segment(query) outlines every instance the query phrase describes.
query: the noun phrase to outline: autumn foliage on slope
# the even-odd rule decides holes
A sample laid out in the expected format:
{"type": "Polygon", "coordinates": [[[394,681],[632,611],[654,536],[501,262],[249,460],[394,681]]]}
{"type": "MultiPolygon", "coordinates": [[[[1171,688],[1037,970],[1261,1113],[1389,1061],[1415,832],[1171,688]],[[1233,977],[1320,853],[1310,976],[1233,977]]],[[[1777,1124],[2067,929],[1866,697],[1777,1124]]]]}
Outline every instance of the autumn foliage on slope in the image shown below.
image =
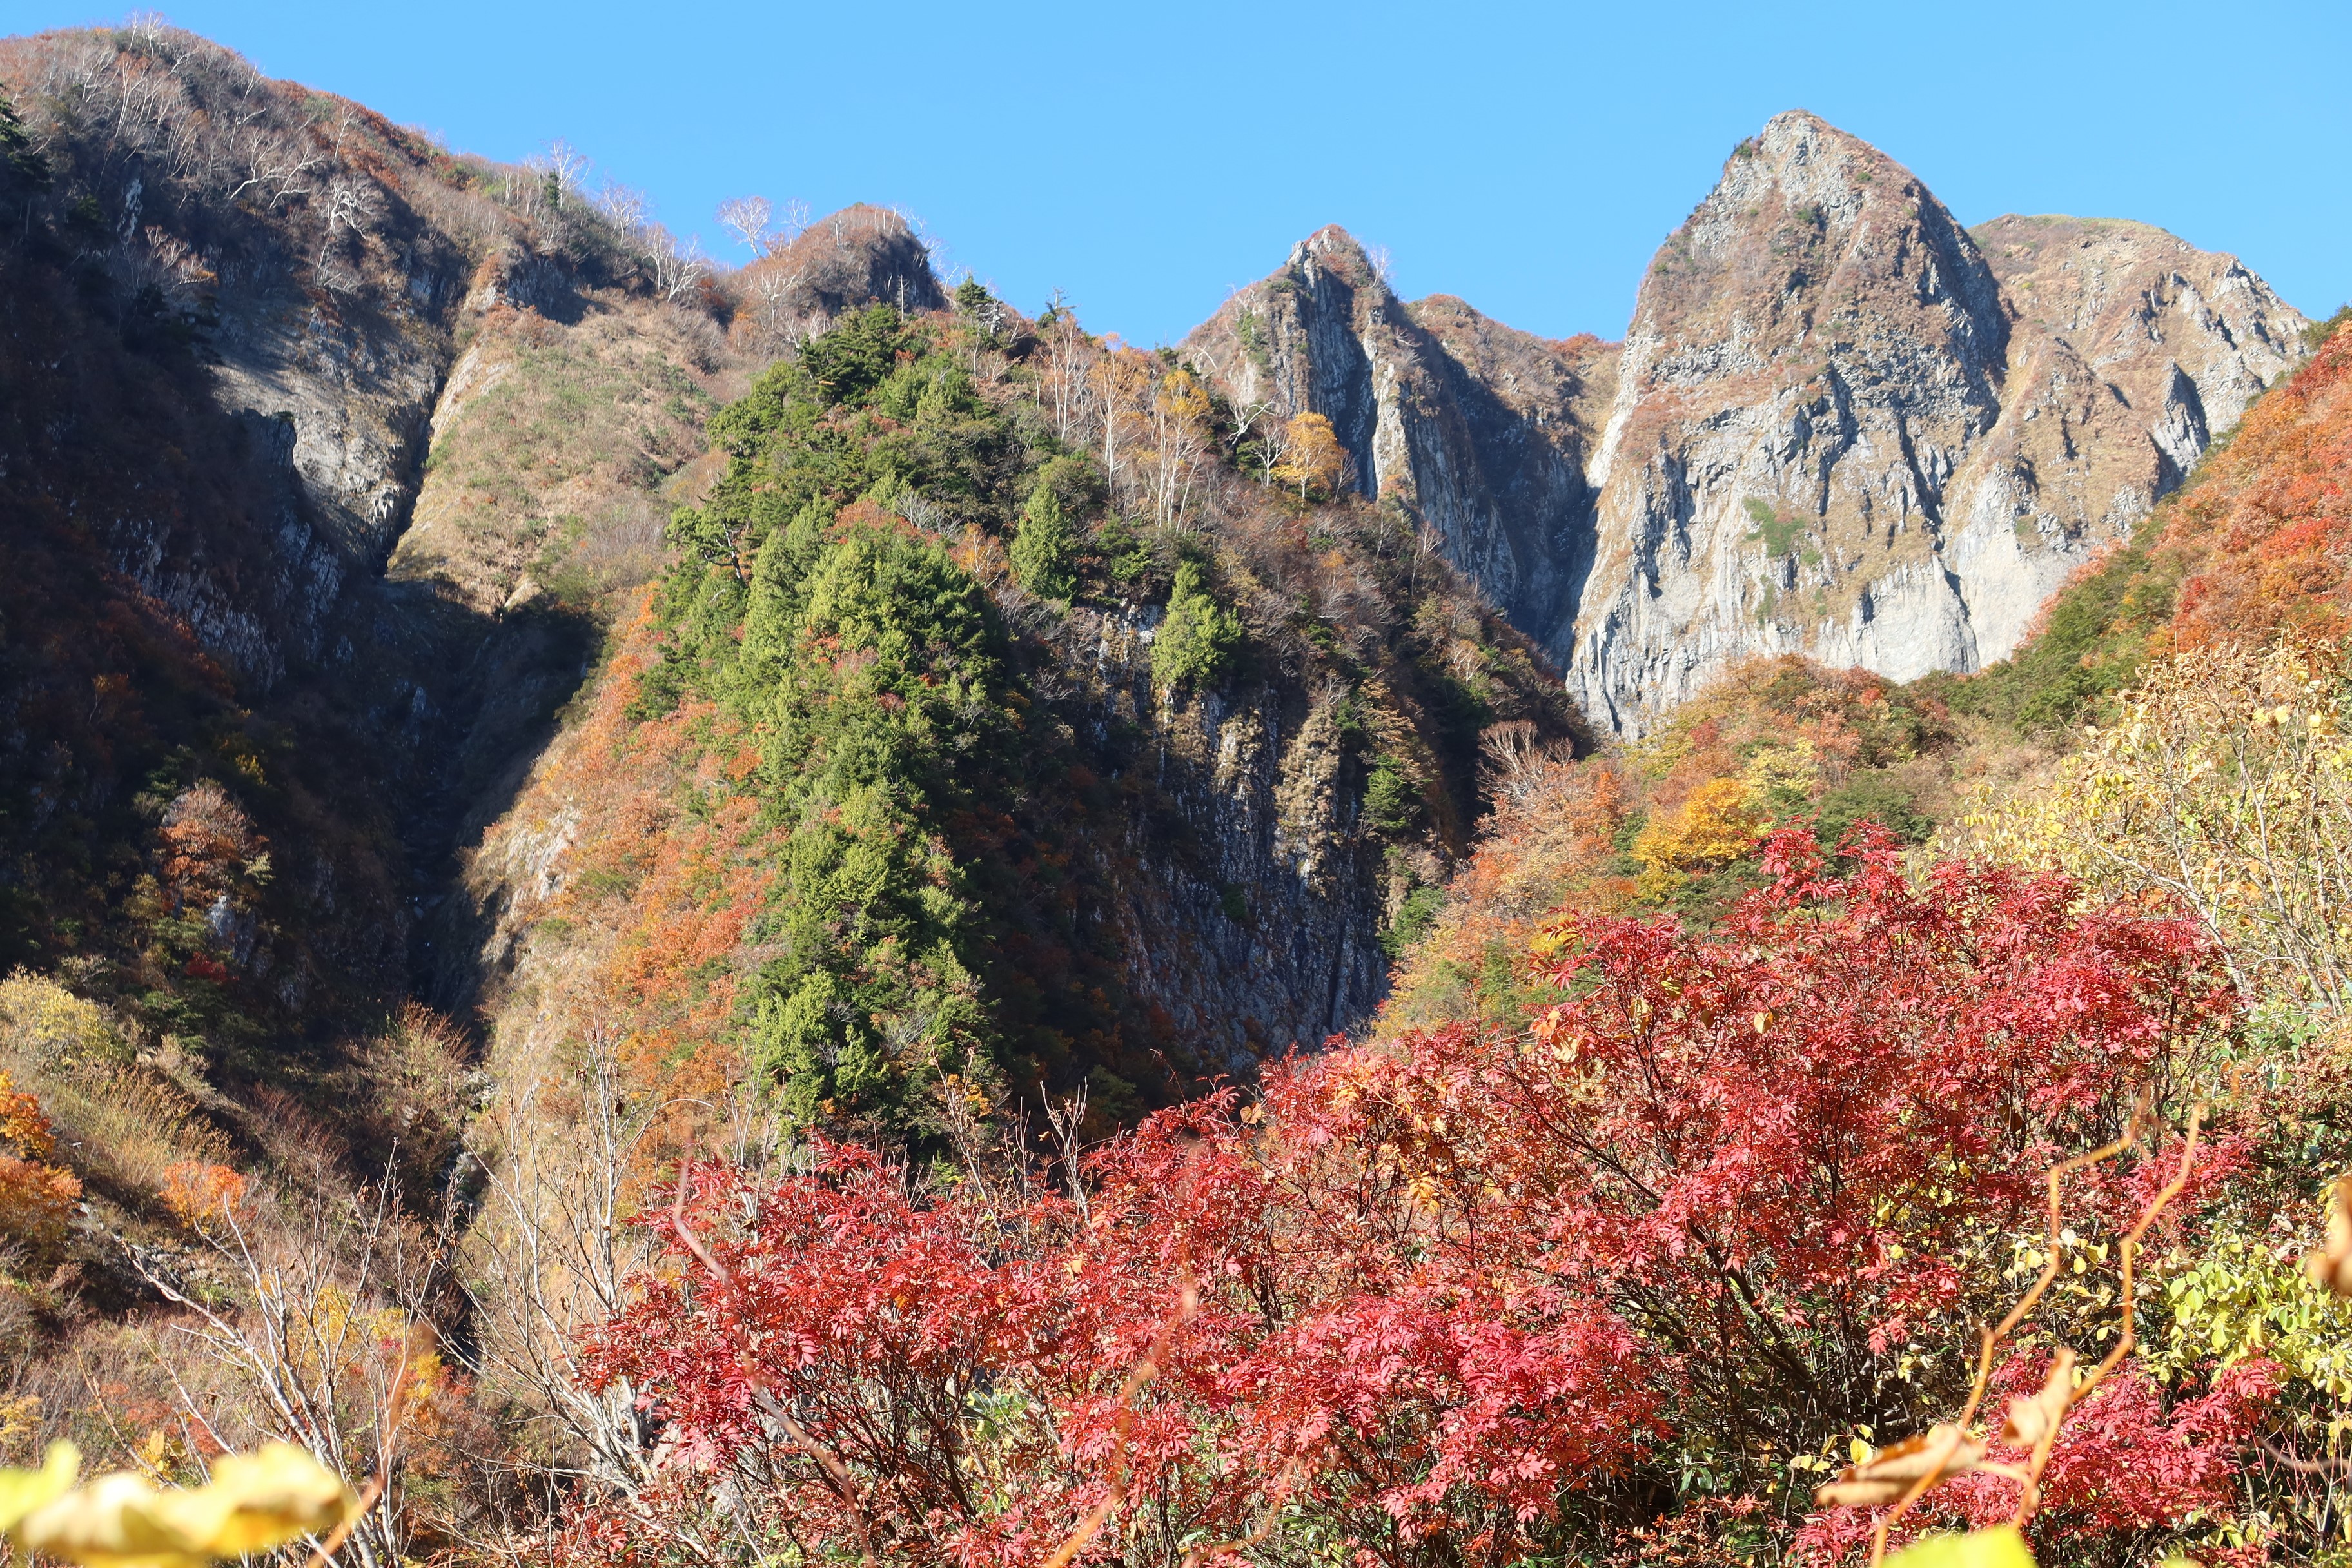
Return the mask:
{"type": "Polygon", "coordinates": [[[1942,701],[1861,669],[1832,670],[1794,656],[1745,660],[1640,744],[1580,759],[1502,729],[1489,733],[1487,785],[1494,803],[1471,860],[1455,875],[1423,941],[1401,961],[1381,1026],[1385,1032],[1475,1016],[1500,1021],[1526,1005],[1529,994],[1523,957],[1542,925],[1562,906],[1596,915],[1668,910],[1703,921],[1763,879],[1760,848],[1776,827],[1804,820],[1831,847],[1858,820],[1872,819],[1909,843],[1924,838],[1948,792],[1946,763],[1958,739],[1942,701]]]}
{"type": "MultiPolygon", "coordinates": [[[[2070,883],[1953,864],[1907,882],[1884,834],[1857,839],[1851,876],[1832,875],[1809,834],[1785,830],[1766,849],[1772,879],[1704,935],[1667,919],[1572,921],[1541,967],[1546,1003],[1507,1025],[1454,1027],[1287,1064],[1244,1106],[1231,1092],[1167,1112],[1087,1154],[1066,1191],[1015,1169],[918,1194],[870,1152],[830,1146],[809,1174],[766,1182],[701,1168],[667,1266],[594,1346],[595,1365],[665,1422],[673,1454],[662,1488],[580,1523],[583,1555],[633,1561],[714,1521],[723,1501],[756,1510],[755,1539],[924,1563],[1175,1563],[1232,1545],[1362,1563],[1507,1562],[1581,1532],[1644,1521],[1659,1500],[1694,1492],[1737,1500],[1749,1536],[1791,1527],[1810,1508],[1804,1458],[1873,1425],[1895,1431],[1965,1391],[1971,1360],[1957,1329],[2006,1293],[2007,1236],[2032,1226],[2043,1168],[2059,1153],[2113,1136],[2141,1096],[2197,1068],[2200,1044],[2231,1019],[2234,999],[2191,927],[2135,910],[2078,910],[2070,883]]],[[[2155,1387],[2126,1382],[2094,1404],[2106,1421],[2081,1452],[2061,1446],[2052,1490],[2120,1439],[2177,1447],[2195,1461],[2045,1521],[2054,1534],[2168,1528],[2217,1503],[2251,1402],[2243,1386],[2177,1419],[2155,1387]]],[[[2078,1194],[2074,1223],[2095,1234],[2135,1212],[2162,1159],[2116,1168],[2078,1194]]],[[[2242,1144],[2224,1135],[2200,1184],[2221,1173],[2242,1144]]]]}
{"type": "Polygon", "coordinates": [[[2166,542],[2191,563],[2173,616],[2171,642],[2187,649],[2226,639],[2263,641],[2284,630],[2334,637],[2347,630],[2347,554],[2352,552],[2352,332],[2338,331],[2307,365],[2253,407],[2212,463],[2210,477],[2178,504],[2166,532],[2166,542]]]}
{"type": "Polygon", "coordinates": [[[2088,567],[2045,606],[2029,643],[2009,662],[1948,687],[1953,704],[2035,729],[2061,724],[2130,685],[2147,655],[2231,641],[2263,643],[2285,631],[2332,638],[2347,630],[2347,561],[2352,561],[2352,332],[2338,327],[2314,357],[2254,404],[2234,431],[2217,440],[2182,489],[2157,508],[2128,545],[2088,567]]]}

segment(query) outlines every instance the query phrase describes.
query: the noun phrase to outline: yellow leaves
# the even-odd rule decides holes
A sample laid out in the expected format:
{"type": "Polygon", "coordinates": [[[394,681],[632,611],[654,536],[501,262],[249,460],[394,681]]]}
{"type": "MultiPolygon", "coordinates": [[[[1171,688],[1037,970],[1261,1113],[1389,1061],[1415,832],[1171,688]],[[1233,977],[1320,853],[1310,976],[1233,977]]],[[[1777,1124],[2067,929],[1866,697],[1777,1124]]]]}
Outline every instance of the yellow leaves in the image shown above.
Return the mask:
{"type": "Polygon", "coordinates": [[[1877,1508],[1890,1506],[1943,1479],[1973,1471],[1985,1457],[1986,1445],[1954,1425],[1937,1424],[1927,1433],[1910,1437],[1848,1468],[1839,1478],[1817,1489],[1814,1499],[1820,1507],[1877,1508]]]}
{"type": "Polygon", "coordinates": [[[2310,1277],[2336,1296],[2352,1296],[2352,1173],[2340,1177],[2333,1189],[2323,1247],[2305,1256],[2303,1266],[2310,1277]]]}
{"type": "Polygon", "coordinates": [[[37,1499],[11,1522],[10,1538],[26,1550],[95,1568],[197,1568],[215,1560],[264,1552],[306,1535],[331,1532],[357,1508],[357,1500],[341,1481],[299,1447],[275,1441],[247,1456],[226,1456],[215,1462],[212,1480],[203,1488],[157,1489],[135,1473],[115,1472],[77,1490],[68,1491],[79,1459],[69,1444],[54,1445],[41,1472],[0,1471],[0,1517],[18,1495],[37,1499]]]}
{"type": "Polygon", "coordinates": [[[2011,1524],[1964,1533],[1928,1536],[1886,1559],[1885,1568],[2033,1568],[2033,1559],[2019,1531],[2011,1524]]]}
{"type": "Polygon", "coordinates": [[[1273,466],[1271,476],[1287,485],[1297,484],[1303,499],[1311,488],[1328,495],[1336,494],[1345,477],[1348,454],[1338,439],[1328,418],[1320,414],[1303,413],[1287,421],[1284,432],[1285,460],[1273,466]]]}
{"type": "Polygon", "coordinates": [[[1180,369],[1170,373],[1162,381],[1158,395],[1160,404],[1172,418],[1189,421],[1199,421],[1207,418],[1211,411],[1209,396],[1189,372],[1180,369]]]}
{"type": "Polygon", "coordinates": [[[1801,737],[1787,744],[1766,744],[1752,754],[1739,778],[1759,800],[1777,792],[1798,800],[1808,800],[1817,793],[1822,781],[1817,749],[1811,740],[1801,737]]]}
{"type": "Polygon", "coordinates": [[[2203,922],[2225,949],[2238,984],[2344,1005],[2352,1002],[2352,938],[2337,928],[2344,901],[2342,869],[2352,852],[2352,749],[2341,745],[2333,711],[2352,696],[2352,662],[2336,652],[2287,639],[2266,649],[2216,646],[2149,662],[2124,723],[2084,731],[2081,750],[2049,774],[2021,780],[1982,795],[1951,847],[1965,853],[2062,870],[2105,896],[2158,893],[2203,922]]]}
{"type": "Polygon", "coordinates": [[[1717,868],[1741,858],[1761,837],[1769,824],[1749,786],[1740,779],[1726,777],[1706,781],[1692,790],[1676,811],[1652,820],[1636,837],[1632,855],[1645,867],[1644,883],[1717,868]]]}
{"type": "Polygon", "coordinates": [[[30,1060],[58,1066],[91,1065],[126,1058],[129,1054],[108,1015],[101,1008],[26,970],[17,969],[0,983],[0,1036],[5,1036],[10,1047],[30,1060]]]}
{"type": "Polygon", "coordinates": [[[1549,962],[1558,959],[1569,947],[1573,936],[1570,924],[1564,921],[1546,923],[1529,941],[1528,951],[1538,961],[1549,962]]]}
{"type": "Polygon", "coordinates": [[[28,1514],[66,1492],[74,1483],[79,1469],[79,1450],[70,1442],[51,1443],[39,1469],[0,1468],[0,1531],[14,1531],[18,1522],[28,1514]]]}

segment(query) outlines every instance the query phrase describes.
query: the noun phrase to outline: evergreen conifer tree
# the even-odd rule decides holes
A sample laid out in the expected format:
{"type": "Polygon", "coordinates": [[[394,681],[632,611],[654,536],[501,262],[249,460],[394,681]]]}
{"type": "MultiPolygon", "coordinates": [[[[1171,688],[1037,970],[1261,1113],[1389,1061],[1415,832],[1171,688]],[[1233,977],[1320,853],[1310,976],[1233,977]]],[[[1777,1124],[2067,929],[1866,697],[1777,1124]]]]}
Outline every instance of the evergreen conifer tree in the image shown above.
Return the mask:
{"type": "Polygon", "coordinates": [[[1030,592],[1045,598],[1068,600],[1076,589],[1076,565],[1079,544],[1049,475],[1042,476],[1025,506],[1009,552],[1012,568],[1018,581],[1030,592]]]}

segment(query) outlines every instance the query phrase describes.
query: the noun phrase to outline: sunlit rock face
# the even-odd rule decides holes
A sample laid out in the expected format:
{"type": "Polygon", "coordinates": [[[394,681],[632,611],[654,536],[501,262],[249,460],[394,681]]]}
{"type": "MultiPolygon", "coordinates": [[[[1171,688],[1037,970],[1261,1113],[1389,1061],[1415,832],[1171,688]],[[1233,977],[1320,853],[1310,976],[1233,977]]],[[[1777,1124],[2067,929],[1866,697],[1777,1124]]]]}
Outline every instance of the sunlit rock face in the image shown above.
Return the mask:
{"type": "Polygon", "coordinates": [[[1735,151],[1716,187],[1652,261],[1623,343],[1541,341],[1491,321],[1449,296],[1400,302],[1351,238],[1328,227],[1297,247],[1283,270],[1236,295],[1185,347],[1239,405],[1327,415],[1353,458],[1358,486],[1397,509],[1563,667],[1571,692],[1598,727],[1631,735],[1748,654],[1795,652],[1898,678],[1978,668],[2013,650],[2043,602],[2079,565],[2121,540],[2260,392],[2300,358],[2304,318],[2232,257],[2200,251],[2146,225],[2012,216],[1968,232],[1913,174],[1874,149],[1803,112],[1789,112],[1735,151]]]}

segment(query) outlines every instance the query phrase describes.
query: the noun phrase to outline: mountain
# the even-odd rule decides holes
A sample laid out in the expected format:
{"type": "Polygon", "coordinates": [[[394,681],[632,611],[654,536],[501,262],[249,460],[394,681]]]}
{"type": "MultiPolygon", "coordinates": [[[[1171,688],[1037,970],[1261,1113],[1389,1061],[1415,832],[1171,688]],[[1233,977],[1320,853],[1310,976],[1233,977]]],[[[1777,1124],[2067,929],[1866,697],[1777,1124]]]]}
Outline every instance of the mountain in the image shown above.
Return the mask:
{"type": "MultiPolygon", "coordinates": [[[[2282,1258],[2280,1218],[2324,1179],[2308,1130],[2347,1121],[2308,994],[2175,1029],[2228,997],[2155,886],[2110,919],[1988,865],[1913,884],[1886,859],[1868,921],[1820,921],[1822,885],[1734,910],[1776,828],[1852,861],[1856,824],[1922,847],[1976,799],[2046,796],[2065,747],[2138,744],[2105,710],[2158,657],[2280,633],[2341,640],[2352,532],[2352,329],[2310,328],[2241,265],[2132,223],[2010,216],[1966,233],[1909,174],[1808,115],[1773,120],[1654,260],[1624,341],[1536,339],[1445,295],[1406,303],[1347,234],[1325,227],[1178,346],[1148,351],[939,275],[916,225],[867,205],[764,236],[743,268],[715,268],[560,144],[522,165],[473,158],[149,18],[0,42],[0,1336],[12,1461],[58,1437],[163,1479],[194,1479],[215,1448],[288,1436],[382,1482],[351,1546],[372,1562],[619,1559],[852,1519],[827,1455],[779,1442],[819,1515],[772,1512],[789,1468],[674,1467],[696,1401],[743,1439],[741,1336],[688,1342],[754,1295],[795,1312],[773,1386],[834,1415],[900,1548],[939,1551],[950,1512],[1003,1546],[1003,1488],[1065,1477],[1029,1543],[1082,1551],[1146,1350],[1214,1415],[1271,1410],[1265,1481],[1234,1493],[1226,1439],[1198,1428],[1221,1521],[1126,1513],[1113,1527],[1168,1560],[1266,1524],[1301,1547],[1426,1545],[1427,1431],[1487,1443],[1458,1413],[1532,1367],[1543,1438],[1459,1549],[1516,1520],[1597,1561],[1721,1530],[1745,1560],[1804,1511],[1821,1459],[1859,1431],[1920,1429],[1966,1397],[1974,1330],[2015,1288],[1980,1247],[1947,1270],[1938,1215],[1885,1256],[1927,1268],[1928,1319],[1845,1311],[1853,1205],[1818,1205],[1817,1121],[1786,1114],[1790,1072],[1851,1102],[1822,1042],[1869,1072],[1937,1029],[1977,1038],[1983,965],[1919,963],[1917,932],[2009,928],[2032,1047],[1979,1087],[1997,1110],[2078,1044],[2112,1067],[2162,1037],[2254,1053],[2215,1106],[2262,1187],[2215,1258],[2282,1258]],[[1585,1195],[1689,1152],[1613,1139],[1662,1039],[1697,1066],[1691,1102],[1754,1108],[1704,1200],[1742,1225],[1762,1142],[1804,1205],[1820,1301],[1746,1297],[1685,1234],[1585,1195]],[[676,1214],[780,1290],[707,1290],[646,1211],[683,1184],[676,1214]],[[1499,1187],[1486,1156],[1528,1142],[1497,1083],[1570,1132],[1499,1187]],[[1333,1465],[1374,1487],[1342,1530],[1266,1500],[1325,1508],[1333,1465]],[[2137,992],[2160,952],[2182,1013],[2074,1006],[2137,992]],[[1077,1356],[1046,1383],[980,1364],[1010,1345],[1077,1356]],[[1558,1244],[1633,1216],[1649,1261],[1558,1244]],[[1364,1331],[1435,1357],[1362,1381],[1364,1331]],[[1290,1345],[1327,1404],[1264,1402],[1290,1345]],[[911,1431],[952,1504],[905,1493],[911,1431]],[[1698,1404],[1684,1348],[1733,1345],[1698,1404]],[[1779,1501],[1720,1514],[1693,1478],[1779,1501]],[[1597,1097],[1593,1043],[1637,1070],[1597,1097]],[[1447,1236],[1475,1247],[1455,1277],[1424,1267],[1447,1236]],[[1489,1215],[1527,1244],[1496,1276],[1489,1215]],[[1626,1446],[1603,1465],[1589,1392],[1626,1446]],[[1530,1191],[1573,1202],[1521,1228],[1530,1191]]],[[[2335,769],[2344,680],[2311,643],[2227,698],[2235,755],[2335,769]]],[[[2048,1151],[2122,1133],[2123,1079],[2045,1120],[1952,1119],[1962,1164],[2001,1126],[2008,1193],[1969,1234],[2032,1226],[2048,1151]]],[[[2208,1441],[2199,1476],[2231,1483],[2194,1368],[2155,1348],[2132,1453],[2208,1441]]],[[[2332,953],[2326,853],[2277,852],[2272,900],[2332,953]]],[[[2095,1539],[2152,1550],[2221,1517],[2202,1490],[2095,1539]]],[[[1926,1048],[1873,1135],[1901,1154],[1952,1053],[1926,1048]]],[[[2147,1345],[2221,1343],[2186,1298],[2156,1294],[2147,1345]]],[[[2323,825],[2342,793],[2297,784],[2285,798],[2323,825]]]]}
{"type": "Polygon", "coordinates": [[[233,1124],[252,1094],[292,1095],[362,1147],[377,1131],[369,1039],[413,995],[464,1011],[481,989],[456,849],[501,814],[592,663],[617,603],[663,568],[667,515],[706,450],[703,424],[776,349],[887,293],[919,308],[944,303],[918,239],[897,216],[852,208],[781,248],[784,287],[730,293],[627,203],[592,200],[569,166],[516,167],[457,156],[349,101],[260,77],[238,56],[144,19],[121,28],[0,41],[0,202],[9,219],[0,251],[0,960],[63,975],[233,1124]]]}
{"type": "Polygon", "coordinates": [[[1906,169],[1807,113],[1790,112],[1734,150],[1715,189],[1659,251],[1643,280],[1624,342],[1547,344],[1490,323],[1451,298],[1399,302],[1340,231],[1319,231],[1273,277],[1242,291],[1186,343],[1237,404],[1326,414],[1349,449],[1362,490],[1435,532],[1448,559],[1561,664],[1579,704],[1600,727],[1636,734],[1744,655],[1789,651],[1899,678],[1977,668],[2009,654],[2044,600],[2070,573],[2121,541],[2261,391],[2300,360],[2304,319],[2242,265],[2139,224],[2004,217],[1969,234],[1906,169]]]}

